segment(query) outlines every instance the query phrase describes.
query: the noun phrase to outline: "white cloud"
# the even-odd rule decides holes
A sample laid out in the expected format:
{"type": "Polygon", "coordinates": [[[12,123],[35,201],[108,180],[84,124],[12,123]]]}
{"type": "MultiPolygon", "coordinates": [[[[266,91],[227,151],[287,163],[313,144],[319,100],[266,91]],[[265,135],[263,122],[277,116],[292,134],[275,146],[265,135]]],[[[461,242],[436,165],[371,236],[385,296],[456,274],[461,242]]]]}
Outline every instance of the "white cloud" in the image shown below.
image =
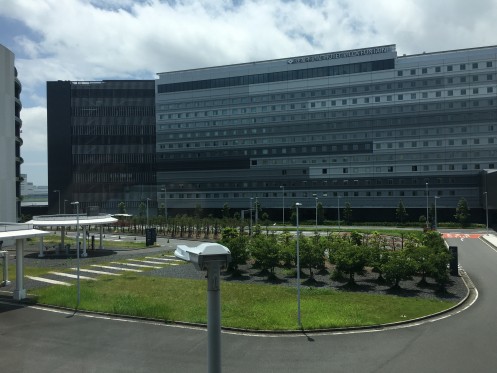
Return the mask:
{"type": "Polygon", "coordinates": [[[23,123],[22,128],[22,134],[23,144],[22,151],[26,148],[40,152],[46,152],[47,146],[46,124],[47,122],[47,112],[45,107],[32,107],[30,108],[24,108],[21,112],[21,118],[23,123]]]}
{"type": "Polygon", "coordinates": [[[23,57],[16,60],[23,89],[23,103],[29,107],[22,112],[27,124],[29,114],[33,115],[34,131],[39,137],[27,133],[23,153],[32,147],[43,147],[39,139],[45,136],[39,106],[44,105],[45,85],[47,80],[152,79],[155,73],[169,71],[287,57],[387,44],[397,44],[398,54],[411,54],[497,44],[494,21],[497,17],[497,2],[493,0],[395,0],[271,0],[196,0],[2,0],[0,16],[8,17],[24,24],[31,32],[16,37],[15,42],[23,57]]]}

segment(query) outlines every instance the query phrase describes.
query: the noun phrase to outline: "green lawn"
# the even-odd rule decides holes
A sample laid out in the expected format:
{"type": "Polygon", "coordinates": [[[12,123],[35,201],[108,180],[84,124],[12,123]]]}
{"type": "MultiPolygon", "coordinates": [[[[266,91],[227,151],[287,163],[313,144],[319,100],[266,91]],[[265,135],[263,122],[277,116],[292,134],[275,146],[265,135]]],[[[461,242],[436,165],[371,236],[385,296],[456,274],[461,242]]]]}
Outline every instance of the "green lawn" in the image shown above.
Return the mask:
{"type": "MultiPolygon", "coordinates": [[[[97,281],[81,281],[81,300],[80,309],[126,315],[153,318],[168,321],[180,321],[198,323],[206,323],[207,319],[206,309],[207,285],[205,280],[195,280],[149,277],[132,274],[126,274],[119,277],[103,276],[97,281]]],[[[302,288],[301,299],[301,317],[304,328],[309,329],[374,325],[399,321],[415,318],[443,310],[453,306],[454,302],[357,293],[339,292],[328,289],[314,289],[302,288]]],[[[222,325],[228,327],[246,328],[257,330],[280,330],[297,329],[297,310],[296,289],[283,286],[259,285],[222,282],[221,288],[222,310],[222,325]]],[[[76,287],[49,286],[31,291],[39,303],[75,308],[76,304],[76,287]]]]}

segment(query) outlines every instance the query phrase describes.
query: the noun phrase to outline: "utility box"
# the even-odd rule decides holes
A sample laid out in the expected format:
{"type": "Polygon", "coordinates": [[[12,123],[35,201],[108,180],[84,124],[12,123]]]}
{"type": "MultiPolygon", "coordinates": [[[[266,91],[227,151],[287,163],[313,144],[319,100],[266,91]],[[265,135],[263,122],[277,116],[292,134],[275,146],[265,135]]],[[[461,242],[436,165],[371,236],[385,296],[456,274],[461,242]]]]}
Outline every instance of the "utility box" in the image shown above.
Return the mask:
{"type": "Polygon", "coordinates": [[[148,228],[145,230],[146,234],[146,246],[151,246],[155,244],[156,242],[156,228],[148,228]]]}

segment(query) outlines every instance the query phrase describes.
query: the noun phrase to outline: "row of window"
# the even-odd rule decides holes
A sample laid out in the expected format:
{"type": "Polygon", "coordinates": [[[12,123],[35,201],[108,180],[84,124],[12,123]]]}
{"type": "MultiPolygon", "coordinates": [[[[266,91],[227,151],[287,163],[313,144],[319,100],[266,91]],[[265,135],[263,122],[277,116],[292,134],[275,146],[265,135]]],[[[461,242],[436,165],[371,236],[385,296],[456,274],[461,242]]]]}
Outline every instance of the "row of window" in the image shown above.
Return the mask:
{"type": "Polygon", "coordinates": [[[437,99],[470,95],[491,94],[496,93],[496,87],[491,86],[485,87],[474,87],[470,89],[466,88],[419,92],[409,92],[405,93],[362,97],[344,98],[339,100],[331,99],[325,100],[285,104],[241,107],[235,107],[228,109],[169,113],[164,113],[158,114],[158,120],[162,121],[194,118],[198,118],[222,116],[243,116],[247,114],[265,113],[272,112],[299,110],[327,109],[342,106],[364,104],[369,104],[426,99],[437,99]]]}
{"type": "Polygon", "coordinates": [[[158,94],[196,90],[200,90],[239,86],[244,85],[270,83],[294,80],[310,79],[315,78],[333,76],[345,75],[384,70],[393,69],[395,64],[394,59],[389,59],[385,60],[381,60],[365,62],[305,69],[282,71],[278,72],[247,75],[229,77],[225,78],[211,79],[164,84],[157,84],[157,90],[158,94]]]}
{"type": "Polygon", "coordinates": [[[124,116],[128,117],[139,116],[155,116],[155,106],[102,106],[88,107],[78,106],[71,108],[71,116],[76,117],[103,117],[107,116],[111,117],[124,116]]]}
{"type": "Polygon", "coordinates": [[[407,75],[416,75],[420,73],[422,74],[435,73],[441,73],[443,69],[446,72],[460,71],[464,71],[470,68],[474,70],[474,69],[485,68],[493,68],[493,61],[488,61],[484,62],[478,62],[455,64],[451,64],[443,66],[426,67],[418,68],[414,68],[403,70],[398,70],[396,75],[400,77],[407,75]]]}
{"type": "Polygon", "coordinates": [[[73,154],[72,158],[74,165],[81,164],[145,164],[155,164],[155,154],[148,154],[144,153],[138,154],[126,153],[128,154],[73,154]]]}
{"type": "Polygon", "coordinates": [[[72,134],[79,136],[89,135],[104,136],[118,136],[123,135],[130,136],[136,136],[155,135],[156,129],[155,125],[153,123],[148,125],[105,125],[98,123],[100,124],[86,125],[72,125],[72,134]]]}

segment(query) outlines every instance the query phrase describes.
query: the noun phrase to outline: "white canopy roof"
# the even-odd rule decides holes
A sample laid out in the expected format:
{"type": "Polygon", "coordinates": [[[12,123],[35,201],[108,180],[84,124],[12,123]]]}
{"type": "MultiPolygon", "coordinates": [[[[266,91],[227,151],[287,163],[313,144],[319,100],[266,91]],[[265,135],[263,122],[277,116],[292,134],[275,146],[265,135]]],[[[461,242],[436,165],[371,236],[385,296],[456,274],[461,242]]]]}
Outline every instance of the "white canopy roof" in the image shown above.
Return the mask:
{"type": "MultiPolygon", "coordinates": [[[[37,226],[75,226],[77,223],[77,214],[66,214],[64,215],[55,215],[35,216],[27,223],[37,226]]],[[[79,225],[97,225],[110,224],[114,223],[119,220],[115,218],[108,214],[101,214],[93,216],[81,215],[80,213],[79,218],[79,225]]]]}
{"type": "Polygon", "coordinates": [[[46,232],[36,229],[34,229],[32,224],[24,223],[0,223],[0,240],[7,239],[17,239],[30,238],[32,237],[48,235],[50,232],[46,232]]]}

